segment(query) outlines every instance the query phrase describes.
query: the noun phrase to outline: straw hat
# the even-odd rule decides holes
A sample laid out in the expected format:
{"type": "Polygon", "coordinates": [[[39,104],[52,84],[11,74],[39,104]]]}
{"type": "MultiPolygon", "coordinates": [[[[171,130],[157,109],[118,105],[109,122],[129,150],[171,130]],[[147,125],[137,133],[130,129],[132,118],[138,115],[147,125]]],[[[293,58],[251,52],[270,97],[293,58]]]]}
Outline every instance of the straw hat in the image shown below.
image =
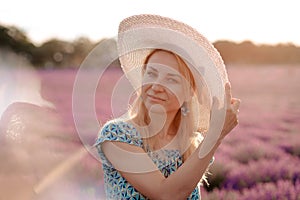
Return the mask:
{"type": "Polygon", "coordinates": [[[141,71],[147,56],[155,49],[164,49],[176,53],[186,62],[192,73],[196,82],[198,102],[196,109],[199,111],[201,119],[199,121],[201,126],[209,129],[202,145],[202,156],[209,151],[216,141],[220,133],[224,123],[226,107],[224,91],[225,84],[228,80],[226,69],[223,61],[219,53],[207,39],[196,30],[188,25],[179,21],[165,17],[156,15],[143,14],[129,17],[125,19],[120,23],[119,28],[117,44],[119,57],[123,71],[135,89],[141,88],[142,78],[141,71]],[[213,104],[213,99],[216,100],[217,104],[213,104]]]}

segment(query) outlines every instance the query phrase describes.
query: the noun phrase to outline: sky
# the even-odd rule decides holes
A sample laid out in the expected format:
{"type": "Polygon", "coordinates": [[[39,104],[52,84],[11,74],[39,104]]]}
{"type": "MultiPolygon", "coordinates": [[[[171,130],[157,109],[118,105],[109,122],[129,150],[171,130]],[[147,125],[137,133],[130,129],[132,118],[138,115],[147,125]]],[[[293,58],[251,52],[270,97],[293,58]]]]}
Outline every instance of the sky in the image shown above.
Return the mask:
{"type": "Polygon", "coordinates": [[[188,24],[196,29],[212,42],[219,40],[227,40],[238,42],[249,40],[257,44],[266,44],[293,43],[300,46],[300,31],[299,24],[300,14],[297,0],[275,0],[271,1],[265,0],[183,0],[178,1],[156,0],[108,0],[104,1],[98,0],[73,1],[69,0],[28,0],[24,1],[16,0],[1,0],[0,15],[0,24],[15,26],[23,30],[31,41],[37,44],[40,44],[52,38],[58,38],[64,40],[71,41],[79,37],[87,37],[94,41],[98,41],[104,38],[114,37],[117,35],[118,25],[121,20],[129,16],[137,14],[156,14],[172,18],[188,24]]]}

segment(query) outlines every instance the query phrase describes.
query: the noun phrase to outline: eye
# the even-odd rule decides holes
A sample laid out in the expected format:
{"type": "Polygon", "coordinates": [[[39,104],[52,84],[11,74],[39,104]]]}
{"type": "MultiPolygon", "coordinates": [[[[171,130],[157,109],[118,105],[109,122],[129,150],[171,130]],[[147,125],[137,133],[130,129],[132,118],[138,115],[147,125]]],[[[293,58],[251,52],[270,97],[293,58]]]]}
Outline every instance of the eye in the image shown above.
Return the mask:
{"type": "Polygon", "coordinates": [[[176,79],[172,78],[168,78],[167,81],[173,83],[178,83],[178,81],[176,79]]]}
{"type": "Polygon", "coordinates": [[[156,73],[152,71],[148,71],[147,70],[146,75],[150,77],[155,77],[156,75],[156,73]]]}

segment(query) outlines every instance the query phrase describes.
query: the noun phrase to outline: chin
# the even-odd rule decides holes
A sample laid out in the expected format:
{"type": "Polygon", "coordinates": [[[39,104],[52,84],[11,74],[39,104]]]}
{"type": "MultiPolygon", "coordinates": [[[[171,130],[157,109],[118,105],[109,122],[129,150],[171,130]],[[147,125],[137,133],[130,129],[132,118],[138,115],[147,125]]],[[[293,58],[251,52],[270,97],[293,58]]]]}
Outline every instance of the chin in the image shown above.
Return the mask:
{"type": "Polygon", "coordinates": [[[154,113],[166,113],[167,111],[164,106],[160,104],[146,103],[145,104],[145,105],[148,111],[154,113]]]}

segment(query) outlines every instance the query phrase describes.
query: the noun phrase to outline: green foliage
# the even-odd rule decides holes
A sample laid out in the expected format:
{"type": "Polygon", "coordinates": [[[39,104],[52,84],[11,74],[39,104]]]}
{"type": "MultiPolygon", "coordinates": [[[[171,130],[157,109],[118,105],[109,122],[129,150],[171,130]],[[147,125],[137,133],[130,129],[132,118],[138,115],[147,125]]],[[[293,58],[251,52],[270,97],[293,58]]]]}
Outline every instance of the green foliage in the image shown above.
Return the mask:
{"type": "Polygon", "coordinates": [[[86,56],[95,45],[87,38],[79,38],[72,42],[68,42],[56,39],[52,39],[43,43],[41,46],[35,46],[27,37],[24,32],[15,27],[5,27],[0,25],[0,49],[5,49],[13,52],[23,56],[30,61],[33,66],[37,68],[57,68],[78,67],[86,56]]]}
{"type": "Polygon", "coordinates": [[[0,48],[3,49],[7,49],[22,55],[26,57],[27,59],[31,60],[33,56],[33,53],[32,53],[35,48],[35,46],[29,41],[24,32],[17,28],[12,26],[10,27],[5,27],[0,25],[0,48]]]}
{"type": "MultiPolygon", "coordinates": [[[[93,43],[87,38],[82,37],[70,42],[64,41],[57,39],[52,39],[43,43],[41,46],[35,46],[27,37],[23,31],[13,26],[7,27],[0,25],[0,49],[7,49],[23,56],[31,62],[36,68],[60,68],[79,67],[83,60],[88,54],[98,43],[93,43]]],[[[256,45],[249,41],[245,41],[241,43],[236,43],[228,41],[218,41],[214,43],[215,48],[219,51],[226,65],[227,64],[300,64],[300,48],[292,44],[279,44],[275,46],[267,45],[256,45]]],[[[111,47],[107,49],[103,49],[103,53],[108,53],[112,55],[116,54],[117,51],[115,43],[111,42],[110,41],[111,47]]],[[[118,66],[120,64],[118,59],[111,64],[118,66]]]]}
{"type": "Polygon", "coordinates": [[[214,43],[215,48],[219,51],[223,58],[225,63],[230,64],[228,63],[235,64],[300,64],[300,47],[295,46],[295,45],[290,43],[286,44],[279,44],[275,46],[269,45],[256,45],[249,41],[245,41],[241,43],[237,43],[226,41],[218,41],[214,43]]]}

